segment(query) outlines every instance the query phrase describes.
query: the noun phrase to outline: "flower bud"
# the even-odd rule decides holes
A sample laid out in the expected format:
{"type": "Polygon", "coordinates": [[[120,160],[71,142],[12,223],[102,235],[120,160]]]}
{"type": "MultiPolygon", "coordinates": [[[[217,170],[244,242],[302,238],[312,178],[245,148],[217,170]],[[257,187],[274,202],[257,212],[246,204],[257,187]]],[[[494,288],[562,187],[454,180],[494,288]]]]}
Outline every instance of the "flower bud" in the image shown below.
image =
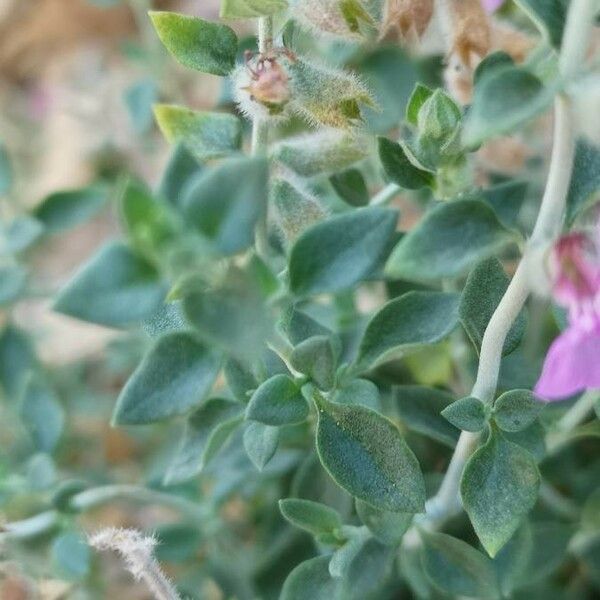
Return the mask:
{"type": "Polygon", "coordinates": [[[420,136],[443,143],[447,142],[454,133],[461,120],[462,116],[460,109],[454,101],[439,87],[424,103],[420,109],[418,115],[418,128],[420,136]]]}
{"type": "Polygon", "coordinates": [[[283,116],[286,107],[291,97],[289,76],[286,67],[282,64],[281,57],[286,54],[286,50],[274,50],[269,53],[255,55],[251,53],[246,53],[246,65],[237,69],[233,76],[235,87],[235,96],[242,112],[250,116],[283,116]]]}
{"type": "Polygon", "coordinates": [[[384,8],[381,38],[394,37],[400,41],[407,41],[411,42],[420,39],[429,25],[433,15],[434,5],[433,0],[386,0],[384,8]]]}

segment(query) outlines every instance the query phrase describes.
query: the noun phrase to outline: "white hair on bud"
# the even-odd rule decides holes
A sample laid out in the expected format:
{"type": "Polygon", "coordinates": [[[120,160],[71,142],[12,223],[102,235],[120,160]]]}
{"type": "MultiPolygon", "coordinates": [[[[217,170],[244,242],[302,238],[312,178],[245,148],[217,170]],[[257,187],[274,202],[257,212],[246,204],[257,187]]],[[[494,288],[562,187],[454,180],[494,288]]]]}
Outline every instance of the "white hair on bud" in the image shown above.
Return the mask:
{"type": "Polygon", "coordinates": [[[162,571],[159,564],[154,556],[154,550],[158,542],[154,536],[146,536],[134,529],[104,528],[88,538],[90,546],[100,551],[114,551],[124,560],[126,568],[136,580],[144,582],[157,600],[181,600],[173,584],[162,571]]]}

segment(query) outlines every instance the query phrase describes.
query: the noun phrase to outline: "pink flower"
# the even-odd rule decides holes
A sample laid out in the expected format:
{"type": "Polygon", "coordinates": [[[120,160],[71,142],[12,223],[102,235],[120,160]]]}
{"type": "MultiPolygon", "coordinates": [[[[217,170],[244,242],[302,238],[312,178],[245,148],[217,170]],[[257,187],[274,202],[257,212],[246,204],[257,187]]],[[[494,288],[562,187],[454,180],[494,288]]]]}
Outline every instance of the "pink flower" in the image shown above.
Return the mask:
{"type": "Polygon", "coordinates": [[[534,391],[542,398],[548,400],[563,399],[588,389],[600,388],[600,239],[594,242],[584,233],[574,233],[561,238],[555,246],[551,254],[550,265],[554,296],[557,302],[568,310],[569,327],[554,340],[546,357],[541,376],[534,391]]]}
{"type": "Polygon", "coordinates": [[[488,13],[492,13],[496,11],[503,4],[505,0],[482,0],[482,2],[483,6],[488,13]]]}

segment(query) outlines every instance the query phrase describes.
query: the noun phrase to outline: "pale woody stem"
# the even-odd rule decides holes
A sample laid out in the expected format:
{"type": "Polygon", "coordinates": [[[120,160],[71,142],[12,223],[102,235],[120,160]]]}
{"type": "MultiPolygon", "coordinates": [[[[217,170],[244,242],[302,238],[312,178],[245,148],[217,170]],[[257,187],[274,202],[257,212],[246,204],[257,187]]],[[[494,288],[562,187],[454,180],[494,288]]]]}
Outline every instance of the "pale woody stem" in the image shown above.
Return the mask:
{"type": "MultiPolygon", "coordinates": [[[[552,242],[562,229],[566,198],[572,170],[575,146],[570,100],[561,94],[555,101],[555,124],[553,149],[547,183],[536,224],[529,244],[508,288],[489,323],[483,338],[477,379],[471,394],[488,403],[493,401],[498,379],[502,350],[507,334],[530,293],[528,270],[529,263],[539,247],[552,242]]],[[[572,0],[567,19],[559,63],[561,76],[566,80],[577,72],[583,63],[588,48],[593,20],[598,9],[598,0],[572,0]]],[[[447,472],[437,495],[427,503],[427,513],[424,520],[428,526],[441,523],[460,508],[458,493],[460,480],[466,461],[477,445],[480,437],[476,434],[463,432],[458,442],[447,472]]]]}

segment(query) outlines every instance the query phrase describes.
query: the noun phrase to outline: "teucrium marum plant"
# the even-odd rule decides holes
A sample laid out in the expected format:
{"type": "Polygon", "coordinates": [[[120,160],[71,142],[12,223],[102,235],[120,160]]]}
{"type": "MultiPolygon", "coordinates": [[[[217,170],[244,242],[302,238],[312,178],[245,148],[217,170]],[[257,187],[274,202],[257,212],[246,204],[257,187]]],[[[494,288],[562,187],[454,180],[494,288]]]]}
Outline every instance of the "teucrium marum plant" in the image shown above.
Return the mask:
{"type": "MultiPolygon", "coordinates": [[[[524,61],[509,34],[497,44],[499,22],[477,0],[424,2],[381,0],[222,0],[220,22],[166,12],[150,13],[156,32],[174,59],[188,68],[224,78],[224,99],[216,113],[163,104],[154,107],[159,128],[174,146],[173,157],[156,192],[134,182],[125,185],[118,202],[126,241],[109,242],[60,293],[54,305],[59,312],[111,327],[142,326],[149,336],[147,353],[120,393],[113,417],[116,427],[183,420],[181,441],[164,473],[163,494],[188,517],[194,504],[180,498],[175,484],[211,483],[209,506],[218,507],[236,492],[276,524],[264,525],[259,543],[272,550],[279,543],[297,558],[261,568],[258,560],[237,576],[236,598],[393,598],[407,585],[416,597],[508,598],[530,585],[529,572],[565,558],[565,519],[578,521],[581,506],[556,492],[552,461],[572,433],[597,435],[597,421],[576,429],[590,414],[598,375],[570,381],[569,390],[580,395],[571,409],[540,414],[543,400],[555,397],[544,378],[542,398],[533,395],[545,329],[540,300],[527,304],[531,292],[543,293],[570,276],[581,312],[600,287],[599,270],[591,273],[581,255],[558,256],[559,275],[548,272],[548,256],[564,230],[593,224],[600,149],[576,130],[573,108],[580,80],[592,76],[599,60],[589,49],[599,7],[597,0],[572,0],[554,13],[542,3],[522,0],[506,12],[506,18],[533,18],[529,52],[524,61]],[[552,152],[544,186],[524,171],[514,178],[484,170],[476,153],[524,129],[539,136],[539,120],[554,105],[552,152]],[[422,66],[420,77],[396,44],[409,44],[414,53],[436,22],[444,33],[451,64],[460,63],[471,97],[467,107],[422,66]],[[477,539],[461,524],[444,534],[447,522],[465,511],[477,539]],[[316,544],[308,550],[285,522],[313,536],[316,544]],[[257,45],[237,36],[250,23],[257,31],[257,45]],[[412,89],[394,97],[403,76],[412,89]],[[392,60],[406,61],[404,73],[388,65],[392,60]],[[594,289],[586,295],[577,285],[583,281],[594,289]],[[284,521],[274,518],[278,500],[284,521]],[[405,221],[396,206],[412,214],[405,221]],[[548,511],[559,512],[549,526],[548,511]]],[[[597,525],[580,525],[573,551],[585,563],[598,535],[597,525]]],[[[34,380],[28,384],[24,410],[41,401],[51,413],[51,399],[34,380]]],[[[94,502],[93,490],[68,499],[79,510],[94,502]]],[[[39,444],[53,445],[50,420],[35,434],[39,444]]],[[[572,323],[597,333],[600,326],[571,314],[572,323]]],[[[599,366],[586,358],[587,369],[597,374],[599,366]]]]}

